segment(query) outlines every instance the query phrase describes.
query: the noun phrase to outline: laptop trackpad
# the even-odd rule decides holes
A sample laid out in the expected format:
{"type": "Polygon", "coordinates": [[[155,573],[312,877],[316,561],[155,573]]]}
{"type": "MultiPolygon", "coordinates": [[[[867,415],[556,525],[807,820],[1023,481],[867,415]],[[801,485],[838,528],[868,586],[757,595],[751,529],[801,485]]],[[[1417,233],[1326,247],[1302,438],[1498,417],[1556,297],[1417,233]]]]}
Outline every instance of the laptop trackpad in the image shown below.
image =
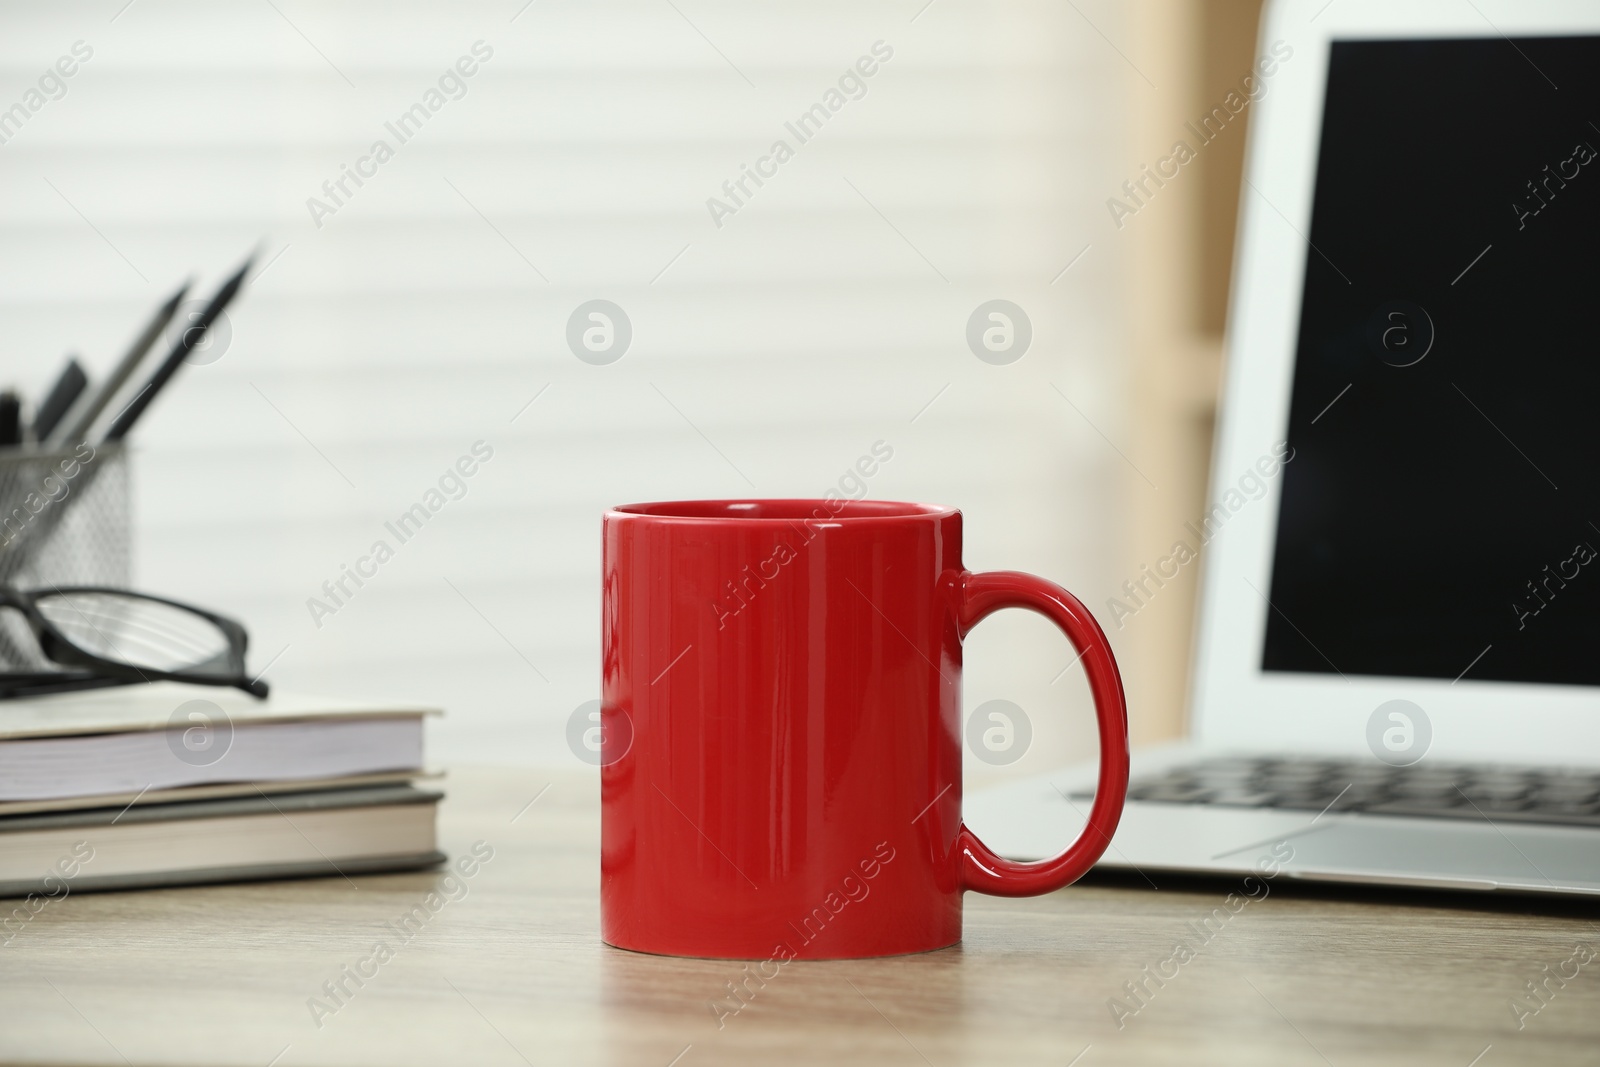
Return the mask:
{"type": "MultiPolygon", "coordinates": [[[[1399,882],[1445,888],[1561,890],[1586,889],[1600,893],[1600,854],[1593,831],[1538,826],[1474,823],[1381,816],[1329,817],[1323,826],[1289,839],[1294,855],[1281,865],[1285,874],[1322,880],[1399,882]]],[[[1254,849],[1230,858],[1254,864],[1254,849]]]]}

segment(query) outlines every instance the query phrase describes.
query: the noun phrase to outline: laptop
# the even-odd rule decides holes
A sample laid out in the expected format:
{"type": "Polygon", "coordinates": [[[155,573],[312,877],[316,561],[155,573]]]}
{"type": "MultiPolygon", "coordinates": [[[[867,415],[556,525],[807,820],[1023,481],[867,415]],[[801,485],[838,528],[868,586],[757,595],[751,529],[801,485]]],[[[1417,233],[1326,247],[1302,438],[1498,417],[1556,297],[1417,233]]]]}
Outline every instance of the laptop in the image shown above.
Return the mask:
{"type": "MultiPolygon", "coordinates": [[[[1127,811],[1099,865],[1158,883],[1170,872],[1538,894],[1600,894],[1600,271],[1600,6],[1592,2],[1273,0],[1264,14],[1258,55],[1277,59],[1253,99],[1212,487],[1204,511],[1174,535],[1174,550],[1131,583],[1136,597],[1195,557],[1203,575],[1190,696],[1191,742],[1134,754],[1127,811]]],[[[1097,775],[1089,765],[971,795],[967,820],[1000,854],[1030,860],[1057,854],[1081,829],[1097,775]]]]}

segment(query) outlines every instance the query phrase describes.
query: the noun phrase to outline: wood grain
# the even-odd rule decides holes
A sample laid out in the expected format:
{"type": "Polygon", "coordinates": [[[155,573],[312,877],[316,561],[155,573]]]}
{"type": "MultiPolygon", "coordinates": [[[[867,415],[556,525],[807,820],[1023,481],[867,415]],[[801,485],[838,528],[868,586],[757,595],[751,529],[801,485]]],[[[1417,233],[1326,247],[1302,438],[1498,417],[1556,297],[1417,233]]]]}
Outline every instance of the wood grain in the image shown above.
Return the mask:
{"type": "Polygon", "coordinates": [[[731,1014],[726,983],[743,978],[743,964],[650,957],[609,948],[598,942],[597,778],[594,774],[464,768],[451,774],[440,822],[446,851],[463,858],[482,840],[494,855],[426,911],[440,873],[75,896],[50,904],[0,949],[0,1059],[8,1063],[411,1064],[618,1064],[689,1067],[705,1064],[1108,1064],[1435,1064],[1448,1067],[1595,1062],[1600,1028],[1600,958],[1585,967],[1519,1028],[1510,1002],[1582,943],[1600,945],[1590,908],[1419,895],[1352,894],[1279,886],[1238,913],[1140,1005],[1122,987],[1162,961],[1229,892],[1227,883],[1086,883],[1046,897],[1012,902],[968,895],[964,944],[925,955],[862,962],[790,963],[731,1014]],[[370,978],[317,1020],[308,1002],[385,940],[395,949],[370,978]],[[408,940],[396,933],[401,917],[422,907],[408,940]],[[1115,1023],[1111,998],[1139,1011],[1115,1023]]]}

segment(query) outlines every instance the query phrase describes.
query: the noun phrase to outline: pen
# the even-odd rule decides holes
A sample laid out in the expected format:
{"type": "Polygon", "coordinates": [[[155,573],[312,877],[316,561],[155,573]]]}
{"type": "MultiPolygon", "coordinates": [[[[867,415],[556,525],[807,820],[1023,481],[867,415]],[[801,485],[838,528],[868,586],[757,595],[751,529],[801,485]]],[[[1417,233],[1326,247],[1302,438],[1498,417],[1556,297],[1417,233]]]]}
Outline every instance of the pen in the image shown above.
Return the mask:
{"type": "Polygon", "coordinates": [[[185,282],[155,313],[144,329],[135,339],[107,379],[73,415],[53,443],[64,445],[72,445],[85,440],[93,424],[167,328],[189,289],[189,283],[185,282]]]}
{"type": "Polygon", "coordinates": [[[69,359],[68,363],[37,409],[33,425],[35,440],[44,442],[87,385],[87,377],[75,357],[69,359]]]}
{"type": "Polygon", "coordinates": [[[0,447],[15,446],[22,444],[22,425],[20,411],[20,399],[14,391],[8,390],[0,394],[0,447]]]}
{"type": "Polygon", "coordinates": [[[253,253],[210,300],[193,325],[185,328],[163,362],[136,396],[116,417],[106,432],[104,440],[109,442],[119,440],[125,436],[152,401],[175,373],[187,354],[197,346],[210,326],[237,294],[254,259],[253,253]]]}

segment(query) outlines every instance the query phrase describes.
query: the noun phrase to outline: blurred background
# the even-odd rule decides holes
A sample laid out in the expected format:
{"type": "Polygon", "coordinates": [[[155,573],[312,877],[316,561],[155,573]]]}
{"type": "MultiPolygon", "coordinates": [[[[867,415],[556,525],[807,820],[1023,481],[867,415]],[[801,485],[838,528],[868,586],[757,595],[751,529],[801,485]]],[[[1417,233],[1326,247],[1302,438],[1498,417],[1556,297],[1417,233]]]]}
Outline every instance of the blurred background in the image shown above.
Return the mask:
{"type": "MultiPolygon", "coordinates": [[[[574,765],[565,723],[599,689],[599,513],[610,504],[663,497],[823,496],[879,441],[893,457],[853,495],[957,504],[965,511],[968,567],[1034,570],[1076,591],[1106,626],[1125,673],[1136,742],[1179,736],[1198,568],[1190,566],[1118,628],[1106,606],[1202,512],[1248,109],[1130,216],[1107,206],[1251,69],[1257,0],[745,2],[698,0],[460,3],[109,1],[0,7],[0,228],[0,382],[37,398],[71,352],[101,376],[158,303],[191,275],[202,298],[257,248],[249,283],[203,361],[185,367],[133,434],[133,586],[233,614],[250,628],[253,666],[279,688],[437,704],[450,711],[429,736],[435,759],[574,765]],[[620,307],[632,333],[620,360],[582,361],[568,343],[569,319],[597,298],[620,307]],[[1020,307],[1032,336],[1020,358],[990,363],[968,345],[969,318],[997,298],[1020,307]],[[493,456],[403,545],[386,529],[476,445],[493,456]],[[396,552],[354,595],[332,602],[323,589],[383,538],[396,552]],[[794,151],[760,184],[735,185],[782,138],[794,151]],[[31,107],[41,74],[74,53],[78,70],[31,107]],[[820,102],[829,112],[803,142],[787,128],[820,102]]],[[[1066,643],[1041,619],[1011,611],[979,627],[968,645],[965,707],[1010,700],[1031,719],[1032,745],[1003,767],[969,761],[968,782],[1041,771],[1094,753],[1087,689],[1066,643]]]]}

